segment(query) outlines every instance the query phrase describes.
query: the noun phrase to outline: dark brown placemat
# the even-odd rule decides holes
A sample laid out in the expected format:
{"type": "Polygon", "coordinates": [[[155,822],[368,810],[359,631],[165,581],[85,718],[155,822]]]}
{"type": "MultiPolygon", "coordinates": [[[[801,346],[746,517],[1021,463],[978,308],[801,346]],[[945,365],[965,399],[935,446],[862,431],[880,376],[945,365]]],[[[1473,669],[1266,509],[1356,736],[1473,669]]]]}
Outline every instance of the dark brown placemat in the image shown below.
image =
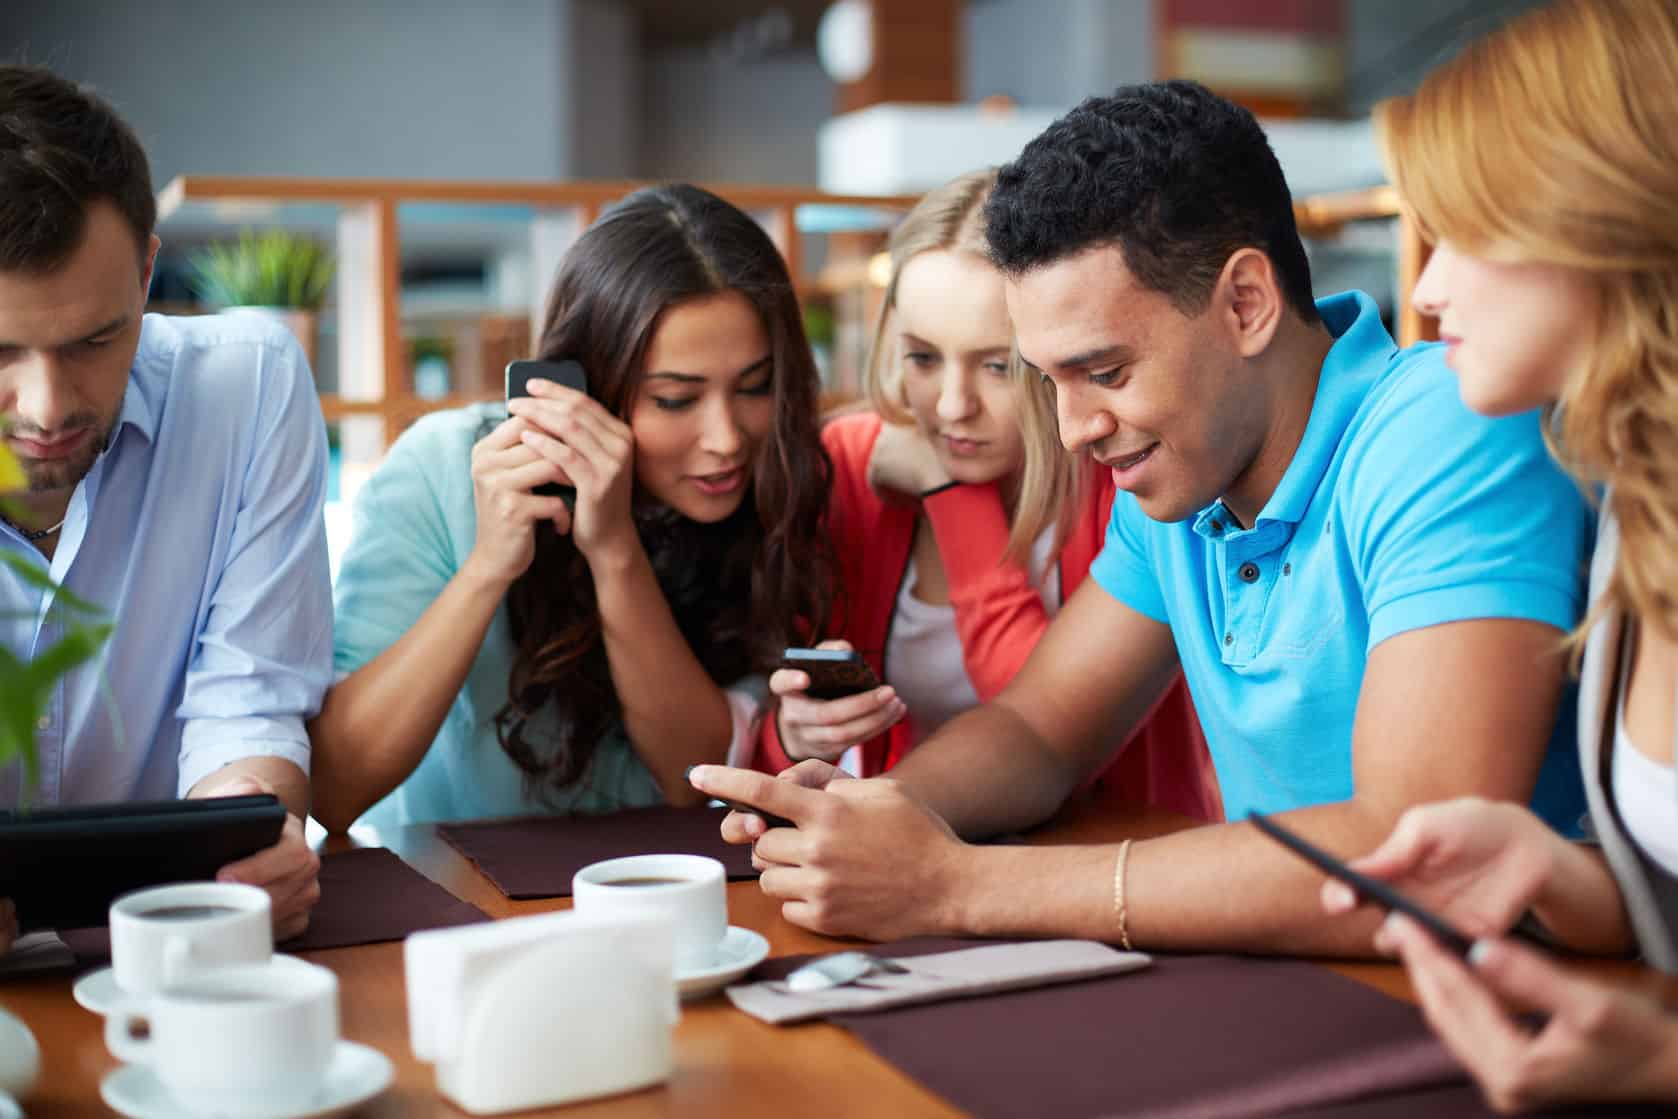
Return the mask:
{"type": "Polygon", "coordinates": [[[303,935],[277,946],[287,952],[320,950],[403,939],[412,932],[474,924],[489,920],[489,916],[406,864],[395,853],[383,848],[363,848],[323,855],[320,876],[322,896],[303,935]]]}
{"type": "MultiPolygon", "coordinates": [[[[277,949],[288,953],[328,949],[399,940],[416,931],[460,926],[489,920],[489,916],[410,867],[391,851],[381,848],[363,848],[322,855],[320,873],[321,898],[311,915],[309,927],[301,936],[277,944],[277,949]]],[[[110,962],[109,930],[103,927],[67,931],[61,936],[76,956],[79,969],[110,962]]]]}
{"type": "MultiPolygon", "coordinates": [[[[1424,1119],[1482,1116],[1491,1114],[1481,1102],[1478,1088],[1467,1082],[1288,1113],[1283,1119],[1424,1119]]],[[[1660,1105],[1612,1102],[1578,1105],[1527,1113],[1553,1119],[1671,1119],[1675,1109],[1660,1105]]]]}
{"type": "Polygon", "coordinates": [[[676,853],[709,856],[722,862],[730,880],[756,877],[749,846],[726,845],[719,832],[726,809],[653,807],[592,816],[530,817],[438,825],[438,834],[470,861],[508,897],[516,900],[570,896],[572,875],[596,861],[634,855],[676,853]]]}
{"type": "MultiPolygon", "coordinates": [[[[1121,1115],[1164,1119],[1269,1117],[1316,1107],[1334,1109],[1407,1097],[1426,1106],[1407,1112],[1448,1119],[1490,1116],[1458,1064],[1430,1032],[1416,1009],[1309,962],[1213,956],[1158,957],[1149,969],[1103,979],[833,1018],[883,1058],[962,1110],[984,1117],[1089,1116],[1121,1115]]],[[[974,942],[923,939],[878,950],[891,955],[947,950],[974,942]]],[[[773,978],[798,962],[783,958],[752,977],[773,978]]]]}

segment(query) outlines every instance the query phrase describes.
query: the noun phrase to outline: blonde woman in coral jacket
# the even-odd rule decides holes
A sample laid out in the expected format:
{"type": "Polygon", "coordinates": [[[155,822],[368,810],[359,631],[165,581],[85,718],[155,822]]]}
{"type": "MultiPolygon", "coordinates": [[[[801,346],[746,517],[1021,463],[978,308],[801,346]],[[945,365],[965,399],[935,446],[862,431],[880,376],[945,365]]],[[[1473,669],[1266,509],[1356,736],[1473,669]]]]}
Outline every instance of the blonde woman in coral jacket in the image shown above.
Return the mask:
{"type": "MultiPolygon", "coordinates": [[[[999,694],[1026,661],[1061,603],[1083,580],[1103,541],[1115,492],[1110,472],[1061,448],[1044,388],[1015,365],[1001,275],[987,262],[981,212],[996,175],[981,170],[928,193],[895,231],[891,244],[892,274],[869,362],[866,385],[873,408],[830,421],[821,436],[835,468],[827,522],[841,578],[825,646],[858,649],[884,684],[870,693],[827,701],[808,698],[806,674],[785,668],[770,678],[777,702],[760,735],[758,766],[773,773],[808,757],[840,762],[861,777],[884,773],[946,720],[999,694]]],[[[1113,742],[1116,758],[1094,782],[1106,799],[1164,807],[1205,821],[1222,814],[1204,738],[1179,675],[1133,735],[1113,742]]]]}

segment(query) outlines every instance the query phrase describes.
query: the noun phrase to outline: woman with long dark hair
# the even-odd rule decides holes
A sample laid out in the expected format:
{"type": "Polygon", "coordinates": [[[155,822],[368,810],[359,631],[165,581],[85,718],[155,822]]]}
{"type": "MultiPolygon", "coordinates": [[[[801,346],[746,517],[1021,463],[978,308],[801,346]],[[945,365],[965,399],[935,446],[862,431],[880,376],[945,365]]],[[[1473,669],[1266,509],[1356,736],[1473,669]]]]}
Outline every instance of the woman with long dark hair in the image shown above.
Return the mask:
{"type": "Polygon", "coordinates": [[[312,726],[314,815],[334,831],[364,815],[381,825],[537,812],[593,812],[697,798],[682,778],[691,764],[748,756],[763,679],[783,648],[825,623],[831,565],[819,526],[831,471],[817,432],[817,376],[786,267],[762,228],[735,207],[694,186],[640,189],[605,214],[567,253],[548,303],[538,357],[579,361],[589,375],[588,393],[534,380],[530,398],[434,413],[403,434],[356,500],[354,533],[336,585],[336,683],[312,726]],[[533,491],[553,482],[575,486],[574,503],[533,491]]]}

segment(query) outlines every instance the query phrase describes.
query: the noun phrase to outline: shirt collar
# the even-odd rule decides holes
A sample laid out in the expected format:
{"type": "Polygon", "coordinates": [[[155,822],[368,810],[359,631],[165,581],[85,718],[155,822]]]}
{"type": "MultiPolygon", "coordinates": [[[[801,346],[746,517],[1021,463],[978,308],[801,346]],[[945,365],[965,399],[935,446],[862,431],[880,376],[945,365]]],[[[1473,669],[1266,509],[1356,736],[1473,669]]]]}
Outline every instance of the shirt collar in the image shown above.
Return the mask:
{"type": "Polygon", "coordinates": [[[1388,366],[1397,347],[1382,322],[1375,302],[1363,292],[1347,292],[1317,301],[1316,306],[1326,328],[1335,340],[1324,360],[1306,429],[1283,478],[1259,514],[1258,521],[1272,520],[1295,524],[1304,516],[1351,421],[1367,395],[1388,366]]]}
{"type": "Polygon", "coordinates": [[[158,398],[168,377],[158,375],[160,364],[166,366],[168,355],[159,347],[157,316],[148,315],[143,319],[140,343],[132,362],[122,404],[112,442],[123,427],[132,427],[148,442],[154,442],[156,431],[158,398]]]}

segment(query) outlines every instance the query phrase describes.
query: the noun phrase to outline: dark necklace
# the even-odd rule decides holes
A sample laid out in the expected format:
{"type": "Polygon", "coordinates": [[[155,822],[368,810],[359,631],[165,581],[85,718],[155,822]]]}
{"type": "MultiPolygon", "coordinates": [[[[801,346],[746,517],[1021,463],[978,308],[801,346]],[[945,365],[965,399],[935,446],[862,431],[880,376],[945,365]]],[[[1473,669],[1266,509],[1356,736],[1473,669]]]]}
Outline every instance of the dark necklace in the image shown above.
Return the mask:
{"type": "Polygon", "coordinates": [[[46,528],[38,530],[31,530],[23,528],[4,514],[0,514],[0,518],[9,526],[22,535],[27,542],[34,543],[58,532],[63,526],[68,517],[62,518],[58,523],[46,528]]]}

